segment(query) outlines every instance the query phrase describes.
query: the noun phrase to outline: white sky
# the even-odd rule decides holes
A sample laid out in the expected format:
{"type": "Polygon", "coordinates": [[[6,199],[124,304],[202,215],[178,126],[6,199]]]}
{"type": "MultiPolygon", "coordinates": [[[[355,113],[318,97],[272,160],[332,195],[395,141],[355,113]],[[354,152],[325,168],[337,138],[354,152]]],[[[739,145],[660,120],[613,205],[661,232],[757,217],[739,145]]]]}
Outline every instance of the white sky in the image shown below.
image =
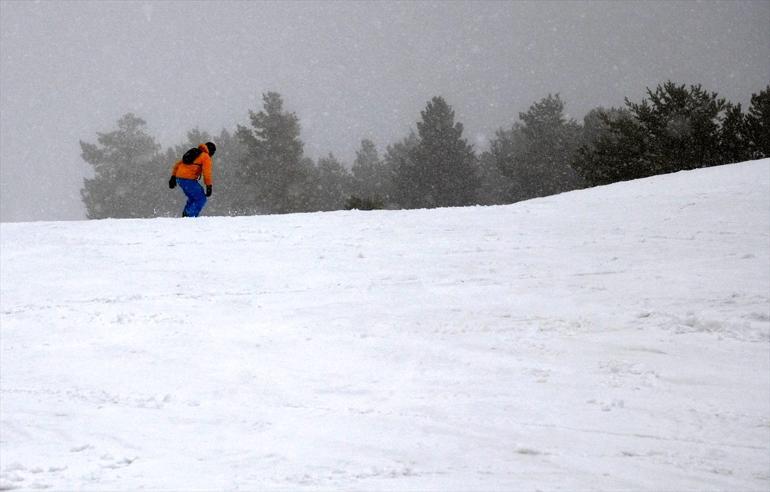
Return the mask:
{"type": "Polygon", "coordinates": [[[84,218],[79,192],[87,167],[80,157],[79,140],[96,142],[96,132],[112,131],[121,115],[131,111],[147,120],[150,132],[166,147],[183,142],[186,132],[196,126],[213,134],[248,122],[248,109],[261,110],[261,94],[271,90],[282,94],[288,108],[299,115],[306,152],[313,159],[332,151],[349,164],[362,138],[371,138],[381,150],[407,135],[430,97],[442,94],[454,108],[467,138],[483,151],[497,128],[508,126],[532,103],[550,93],[560,92],[572,117],[579,119],[594,106],[622,106],[624,96],[640,101],[646,89],[670,78],[679,83],[699,83],[732,101],[745,103],[770,82],[770,1],[713,2],[347,2],[145,2],[1,1],[0,11],[0,221],[84,218]]]}

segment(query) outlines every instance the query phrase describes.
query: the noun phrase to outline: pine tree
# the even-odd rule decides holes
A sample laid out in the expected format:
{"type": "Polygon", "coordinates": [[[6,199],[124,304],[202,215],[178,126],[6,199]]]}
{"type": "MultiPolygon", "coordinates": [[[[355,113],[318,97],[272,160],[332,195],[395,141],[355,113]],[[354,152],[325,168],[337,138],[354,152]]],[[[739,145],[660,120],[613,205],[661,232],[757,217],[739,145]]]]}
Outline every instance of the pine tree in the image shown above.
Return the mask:
{"type": "Polygon", "coordinates": [[[299,137],[300,133],[300,123],[295,113],[284,112],[282,98],[278,93],[270,92],[263,96],[263,109],[257,113],[249,111],[252,129],[238,125],[237,136],[246,148],[244,161],[240,167],[240,177],[248,190],[242,201],[247,213],[286,213],[300,210],[304,201],[302,185],[306,179],[308,169],[303,160],[303,144],[299,137]]]}
{"type": "Polygon", "coordinates": [[[516,201],[568,191],[582,186],[582,181],[570,165],[579,145],[580,126],[574,121],[566,119],[564,115],[564,104],[558,95],[549,95],[531,106],[528,111],[519,115],[521,123],[516,123],[507,131],[501,130],[497,132],[496,139],[491,142],[491,152],[501,173],[511,180],[512,201],[516,201]]]}
{"type": "Polygon", "coordinates": [[[727,103],[718,134],[719,139],[717,145],[718,153],[714,160],[718,164],[722,164],[739,162],[751,159],[751,152],[750,145],[746,137],[746,115],[744,115],[740,104],[734,105],[727,103]]]}
{"type": "Polygon", "coordinates": [[[588,114],[585,119],[583,143],[573,159],[572,166],[589,186],[603,185],[619,181],[641,178],[651,175],[652,171],[642,156],[646,155],[648,143],[644,129],[629,110],[613,108],[609,110],[598,108],[588,114]]]}
{"type": "Polygon", "coordinates": [[[97,133],[98,145],[81,141],[82,158],[93,167],[94,177],[85,179],[81,195],[88,219],[152,217],[163,215],[172,215],[169,205],[168,190],[167,184],[171,169],[160,154],[160,145],[145,131],[146,121],[129,112],[118,120],[117,129],[107,133],[97,133]]]}
{"type": "Polygon", "coordinates": [[[346,200],[350,193],[352,177],[348,171],[331,152],[327,157],[320,158],[317,165],[311,169],[306,187],[307,202],[305,204],[305,211],[323,211],[340,210],[344,208],[346,200]]]}
{"type": "Polygon", "coordinates": [[[442,97],[434,97],[421,113],[422,121],[417,123],[418,133],[417,145],[413,148],[409,160],[403,163],[396,178],[397,186],[403,189],[414,188],[407,201],[411,207],[422,207],[426,208],[469,205],[475,203],[479,180],[476,174],[475,161],[476,157],[472,148],[462,136],[463,124],[455,122],[455,113],[442,97]]]}
{"type": "Polygon", "coordinates": [[[390,177],[387,168],[380,158],[375,144],[371,140],[363,139],[360,149],[356,151],[356,158],[351,169],[353,178],[352,187],[352,195],[362,203],[366,202],[373,206],[377,204],[382,204],[389,199],[389,189],[390,177]]]}
{"type": "Polygon", "coordinates": [[[716,93],[707,92],[699,85],[684,86],[669,81],[652,90],[647,90],[648,97],[640,103],[633,103],[626,99],[628,114],[616,119],[607,113],[601,115],[605,131],[592,143],[583,145],[573,165],[578,172],[592,185],[602,184],[672,172],[722,164],[745,159],[749,154],[749,139],[745,134],[746,122],[739,105],[734,106],[716,93]]]}
{"type": "Polygon", "coordinates": [[[385,169],[390,178],[390,205],[394,208],[416,208],[419,202],[418,182],[410,177],[416,175],[417,165],[413,159],[419,140],[413,130],[409,135],[399,142],[388,146],[384,158],[385,169]]]}
{"type": "MultiPolygon", "coordinates": [[[[496,205],[512,203],[516,201],[513,182],[506,176],[501,173],[494,155],[490,150],[482,154],[478,161],[478,173],[480,180],[480,184],[477,197],[479,205],[496,205]]],[[[489,144],[492,147],[494,143],[489,144]]]]}
{"type": "Polygon", "coordinates": [[[726,100],[706,91],[700,85],[684,86],[669,81],[657,87],[655,91],[648,89],[648,98],[637,104],[626,101],[628,106],[644,130],[649,143],[647,150],[649,163],[654,174],[658,174],[719,164],[719,133],[721,118],[728,106],[726,100]]]}
{"type": "Polygon", "coordinates": [[[770,85],[757,94],[752,95],[750,107],[746,116],[745,125],[745,138],[749,154],[751,158],[756,159],[770,157],[770,85]]]}

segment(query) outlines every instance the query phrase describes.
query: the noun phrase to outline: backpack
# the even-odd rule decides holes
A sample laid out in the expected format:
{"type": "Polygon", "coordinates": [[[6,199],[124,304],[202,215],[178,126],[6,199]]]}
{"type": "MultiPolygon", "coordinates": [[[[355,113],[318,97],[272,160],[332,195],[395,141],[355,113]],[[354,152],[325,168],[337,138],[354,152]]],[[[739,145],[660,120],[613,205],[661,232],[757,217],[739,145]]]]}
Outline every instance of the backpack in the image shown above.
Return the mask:
{"type": "Polygon", "coordinates": [[[202,150],[196,147],[188,149],[184,154],[181,161],[185,164],[192,164],[198,157],[202,152],[202,150]]]}

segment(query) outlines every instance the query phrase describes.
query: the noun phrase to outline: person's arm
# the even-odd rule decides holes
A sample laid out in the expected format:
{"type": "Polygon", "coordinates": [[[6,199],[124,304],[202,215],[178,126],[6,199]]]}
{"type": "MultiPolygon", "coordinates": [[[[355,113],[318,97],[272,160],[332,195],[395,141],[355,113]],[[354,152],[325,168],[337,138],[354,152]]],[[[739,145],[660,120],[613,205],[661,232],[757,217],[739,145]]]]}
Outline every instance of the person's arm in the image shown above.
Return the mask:
{"type": "Polygon", "coordinates": [[[212,174],[212,161],[211,157],[206,154],[202,154],[205,156],[202,160],[203,160],[202,170],[205,186],[209,187],[213,185],[212,174]]]}
{"type": "Polygon", "coordinates": [[[173,189],[176,185],[176,173],[179,166],[181,165],[182,161],[178,161],[173,168],[169,182],[169,188],[173,189]]]}

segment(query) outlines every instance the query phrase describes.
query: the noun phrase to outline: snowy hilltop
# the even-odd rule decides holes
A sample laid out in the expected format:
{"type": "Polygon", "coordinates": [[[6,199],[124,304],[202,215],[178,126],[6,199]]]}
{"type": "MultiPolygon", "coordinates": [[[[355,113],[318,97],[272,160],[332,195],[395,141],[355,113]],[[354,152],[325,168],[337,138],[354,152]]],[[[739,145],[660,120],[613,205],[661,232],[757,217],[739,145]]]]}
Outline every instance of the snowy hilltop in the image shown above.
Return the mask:
{"type": "Polygon", "coordinates": [[[0,490],[22,488],[101,490],[171,489],[328,490],[765,490],[770,489],[770,159],[623,182],[504,206],[365,212],[358,211],[227,218],[117,220],[0,224],[0,490]]]}

